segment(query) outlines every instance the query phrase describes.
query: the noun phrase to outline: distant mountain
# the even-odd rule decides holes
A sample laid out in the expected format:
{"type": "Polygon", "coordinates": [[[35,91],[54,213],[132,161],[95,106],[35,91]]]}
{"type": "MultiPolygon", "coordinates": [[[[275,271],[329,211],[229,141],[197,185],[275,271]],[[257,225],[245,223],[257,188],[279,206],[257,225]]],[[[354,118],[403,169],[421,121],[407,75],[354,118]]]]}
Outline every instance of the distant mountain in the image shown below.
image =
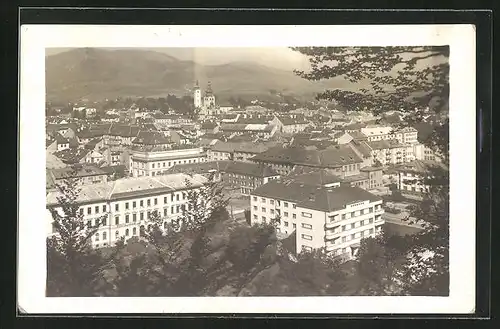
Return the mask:
{"type": "Polygon", "coordinates": [[[148,50],[108,50],[100,48],[78,48],[46,57],[46,88],[48,100],[74,100],[82,98],[93,100],[123,96],[161,96],[169,93],[180,95],[190,94],[195,81],[198,79],[203,89],[210,79],[214,91],[220,98],[226,98],[232,95],[267,95],[274,93],[301,95],[311,95],[328,87],[349,89],[355,87],[342,79],[314,82],[308,81],[296,76],[293,72],[265,66],[252,62],[236,62],[220,65],[202,65],[190,60],[181,60],[167,54],[148,50]]]}

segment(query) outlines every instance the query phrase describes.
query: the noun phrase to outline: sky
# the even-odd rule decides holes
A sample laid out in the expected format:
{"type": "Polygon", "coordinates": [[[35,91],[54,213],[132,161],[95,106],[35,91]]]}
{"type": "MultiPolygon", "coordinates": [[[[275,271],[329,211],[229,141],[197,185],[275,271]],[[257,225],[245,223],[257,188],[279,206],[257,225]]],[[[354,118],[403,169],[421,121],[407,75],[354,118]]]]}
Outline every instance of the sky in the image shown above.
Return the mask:
{"type": "MultiPolygon", "coordinates": [[[[254,47],[250,48],[140,48],[145,50],[149,50],[166,53],[179,59],[184,60],[192,60],[201,64],[210,65],[216,65],[228,63],[236,61],[240,62],[243,61],[254,62],[263,65],[286,70],[303,69],[307,67],[308,61],[305,56],[286,47],[254,47]]],[[[72,49],[70,48],[47,48],[46,54],[51,55],[72,49]]],[[[139,49],[137,48],[124,48],[127,49],[139,49]]],[[[110,49],[121,49],[119,48],[107,48],[110,49]]]]}

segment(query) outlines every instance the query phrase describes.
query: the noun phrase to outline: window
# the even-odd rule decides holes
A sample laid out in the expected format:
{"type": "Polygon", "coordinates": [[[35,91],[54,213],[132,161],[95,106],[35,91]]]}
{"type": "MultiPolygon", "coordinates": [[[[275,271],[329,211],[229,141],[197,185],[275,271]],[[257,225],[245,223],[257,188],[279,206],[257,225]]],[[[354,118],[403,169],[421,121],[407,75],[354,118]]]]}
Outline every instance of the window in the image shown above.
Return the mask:
{"type": "Polygon", "coordinates": [[[125,236],[129,236],[129,230],[128,227],[125,231],[125,236]]]}
{"type": "Polygon", "coordinates": [[[155,164],[153,162],[152,166],[153,170],[155,168],[155,164]]]}
{"type": "Polygon", "coordinates": [[[296,219],[296,214],[294,214],[296,213],[292,214],[292,218],[295,219],[296,219]]]}
{"type": "Polygon", "coordinates": [[[347,252],[347,248],[342,248],[342,253],[346,253],[347,252]]]}
{"type": "Polygon", "coordinates": [[[253,208],[256,212],[258,209],[258,207],[257,206],[253,206],[253,208]]]}
{"type": "Polygon", "coordinates": [[[157,205],[158,203],[158,202],[157,198],[154,198],[154,205],[157,205]]]}
{"type": "Polygon", "coordinates": [[[87,222],[87,226],[89,229],[92,225],[91,220],[88,220],[87,222]]]}
{"type": "Polygon", "coordinates": [[[266,212],[266,208],[264,207],[263,206],[261,210],[263,211],[261,212],[266,212]]]}
{"type": "Polygon", "coordinates": [[[171,206],[171,214],[174,214],[174,206],[171,206]]]}
{"type": "Polygon", "coordinates": [[[370,224],[373,223],[373,218],[370,218],[369,221],[370,224]]]}
{"type": "Polygon", "coordinates": [[[179,213],[180,211],[180,207],[178,204],[176,207],[176,213],[179,213]]]}
{"type": "Polygon", "coordinates": [[[134,227],[132,231],[132,234],[135,236],[137,233],[136,227],[134,227]]]}
{"type": "Polygon", "coordinates": [[[371,229],[369,229],[369,234],[373,234],[373,230],[374,232],[373,228],[371,229]]]}
{"type": "Polygon", "coordinates": [[[355,227],[355,223],[351,223],[351,229],[354,229],[355,227]]]}
{"type": "Polygon", "coordinates": [[[115,237],[118,238],[119,236],[119,231],[118,229],[115,233],[115,237]]]}
{"type": "Polygon", "coordinates": [[[98,218],[96,219],[95,220],[95,226],[98,227],[100,223],[100,219],[98,218]]]}
{"type": "Polygon", "coordinates": [[[292,207],[294,209],[296,209],[296,204],[293,204],[292,207]]]}
{"type": "Polygon", "coordinates": [[[178,193],[176,196],[176,200],[179,201],[180,200],[180,196],[178,193]]]}
{"type": "Polygon", "coordinates": [[[164,216],[165,218],[168,214],[168,208],[164,208],[164,216]]]}
{"type": "Polygon", "coordinates": [[[105,232],[103,232],[102,236],[103,240],[106,240],[107,238],[107,233],[105,232]]]}
{"type": "Polygon", "coordinates": [[[364,209],[361,209],[360,211],[360,215],[363,215],[364,213],[364,209]]]}
{"type": "Polygon", "coordinates": [[[343,236],[342,238],[342,242],[346,242],[347,239],[346,236],[343,236]]]}
{"type": "Polygon", "coordinates": [[[115,204],[115,211],[119,211],[119,204],[117,204],[119,203],[115,204]]]}
{"type": "Polygon", "coordinates": [[[147,199],[147,205],[148,207],[151,206],[151,200],[149,199],[147,199]]]}
{"type": "Polygon", "coordinates": [[[83,215],[84,210],[82,209],[84,208],[80,208],[79,210],[79,214],[82,215],[83,215]]]}
{"type": "Polygon", "coordinates": [[[312,251],[312,247],[308,246],[302,246],[302,251],[312,251]]]}
{"type": "Polygon", "coordinates": [[[96,233],[95,236],[95,241],[99,241],[99,233],[96,233]]]}
{"type": "Polygon", "coordinates": [[[312,214],[310,213],[302,212],[302,217],[311,218],[312,216],[312,214]]]}
{"type": "Polygon", "coordinates": [[[140,221],[143,221],[144,219],[144,212],[141,212],[140,215],[140,221]]]}
{"type": "Polygon", "coordinates": [[[133,222],[136,222],[137,220],[137,215],[135,212],[132,216],[133,220],[133,222]]]}
{"type": "Polygon", "coordinates": [[[261,198],[261,202],[264,203],[266,202],[266,199],[265,198],[261,198]]]}
{"type": "Polygon", "coordinates": [[[91,207],[87,207],[87,214],[90,215],[91,213],[91,207]]]}
{"type": "Polygon", "coordinates": [[[129,221],[129,216],[127,213],[125,216],[125,223],[127,223],[128,225],[129,221]]]}
{"type": "Polygon", "coordinates": [[[284,212],[284,216],[287,217],[288,217],[288,212],[284,212]]]}
{"type": "Polygon", "coordinates": [[[355,217],[355,212],[351,212],[351,216],[350,214],[351,218],[354,217],[355,217]]]}
{"type": "Polygon", "coordinates": [[[302,234],[301,237],[306,240],[312,240],[312,236],[304,234],[302,234]]]}
{"type": "Polygon", "coordinates": [[[355,234],[351,234],[351,240],[355,239],[355,234]]]}
{"type": "Polygon", "coordinates": [[[119,216],[115,216],[115,225],[119,225],[119,216]]]}
{"type": "Polygon", "coordinates": [[[370,207],[369,209],[369,213],[373,213],[373,207],[370,207]]]}
{"type": "Polygon", "coordinates": [[[361,237],[364,237],[364,233],[366,232],[362,231],[360,233],[361,237]]]}
{"type": "Polygon", "coordinates": [[[343,225],[342,227],[342,231],[346,231],[346,225],[343,225]]]}
{"type": "Polygon", "coordinates": [[[284,224],[285,227],[288,227],[289,225],[289,223],[285,221],[284,224]]]}
{"type": "Polygon", "coordinates": [[[295,229],[296,228],[296,224],[294,222],[293,224],[293,228],[295,229]]]}
{"type": "Polygon", "coordinates": [[[163,167],[165,167],[166,163],[164,161],[163,163],[163,167]]]}
{"type": "Polygon", "coordinates": [[[253,201],[257,201],[257,197],[254,196],[253,199],[253,201]]]}
{"type": "Polygon", "coordinates": [[[273,205],[274,205],[274,200],[270,200],[270,204],[273,205]]]}
{"type": "Polygon", "coordinates": [[[262,220],[265,222],[266,221],[266,217],[264,216],[262,216],[262,220]]]}
{"type": "Polygon", "coordinates": [[[284,202],[284,207],[288,207],[288,202],[284,202]]]}
{"type": "Polygon", "coordinates": [[[301,224],[302,228],[311,229],[312,229],[312,225],[305,223],[303,223],[301,224]]]}
{"type": "Polygon", "coordinates": [[[257,215],[253,215],[253,217],[256,221],[258,218],[258,216],[257,215]]]}
{"type": "Polygon", "coordinates": [[[167,198],[165,195],[164,200],[164,204],[168,203],[167,202],[167,198]]]}
{"type": "Polygon", "coordinates": [[[102,221],[102,225],[105,226],[107,225],[107,218],[103,218],[102,221]]]}

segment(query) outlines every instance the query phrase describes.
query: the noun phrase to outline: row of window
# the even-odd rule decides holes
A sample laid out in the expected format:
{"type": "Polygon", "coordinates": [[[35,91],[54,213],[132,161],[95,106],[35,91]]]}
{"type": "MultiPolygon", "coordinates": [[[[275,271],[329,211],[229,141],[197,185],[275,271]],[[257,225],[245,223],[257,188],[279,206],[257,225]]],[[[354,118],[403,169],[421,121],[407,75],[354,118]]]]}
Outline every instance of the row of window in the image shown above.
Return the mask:
{"type": "MultiPolygon", "coordinates": [[[[129,213],[125,215],[125,222],[126,224],[130,223],[130,219],[132,219],[132,222],[136,222],[138,218],[137,216],[139,213],[139,221],[143,221],[146,213],[147,219],[150,219],[152,215],[155,211],[159,214],[162,214],[158,209],[153,211],[148,211],[147,213],[143,212],[137,213],[133,213],[131,218],[129,213]]],[[[171,206],[170,214],[177,214],[181,212],[185,209],[185,205],[178,205],[176,206],[171,206]]],[[[95,226],[99,225],[99,221],[101,221],[102,225],[105,226],[107,225],[107,218],[96,218],[95,221],[95,226]]],[[[115,218],[115,225],[120,225],[120,217],[118,214],[115,218]]],[[[168,216],[168,208],[164,208],[163,213],[164,217],[168,216]]],[[[87,220],[87,226],[91,226],[91,220],[87,220]]]]}
{"type": "MultiPolygon", "coordinates": [[[[180,197],[181,193],[176,195],[172,194],[170,196],[170,201],[172,202],[181,200],[180,197]]],[[[94,206],[94,214],[99,214],[100,210],[100,206],[94,206]]],[[[148,207],[152,206],[151,199],[146,199],[146,206],[148,207]]],[[[130,210],[130,202],[125,202],[125,210],[130,210]]],[[[90,215],[92,214],[92,207],[88,206],[87,209],[87,214],[90,215]]],[[[137,201],[133,201],[131,205],[133,209],[137,208],[137,201]]],[[[107,210],[107,206],[102,204],[102,211],[104,214],[107,210]]],[[[187,200],[187,193],[182,193],[182,200],[187,200]]],[[[153,198],[153,205],[158,205],[158,198],[153,198]]],[[[144,200],[139,200],[139,206],[144,208],[144,200]]],[[[115,211],[119,211],[120,207],[119,208],[119,203],[115,203],[115,211]]],[[[164,198],[164,204],[168,204],[168,198],[166,195],[164,198]]],[[[83,214],[84,208],[80,208],[79,211],[82,216],[83,214]]]]}
{"type": "MultiPolygon", "coordinates": [[[[173,165],[180,164],[187,164],[196,163],[198,162],[196,157],[196,159],[181,160],[177,161],[173,161],[173,165]]],[[[161,163],[159,162],[158,161],[156,169],[157,168],[161,168],[161,167],[165,168],[166,166],[166,162],[161,163]],[[162,164],[163,166],[160,165],[162,164]]],[[[170,167],[172,166],[172,162],[168,162],[168,167],[170,167]]],[[[152,169],[155,169],[155,163],[152,163],[152,169]]],[[[201,160],[200,161],[201,163],[201,160]]]]}
{"type": "Polygon", "coordinates": [[[369,220],[364,220],[357,222],[352,223],[348,225],[342,225],[342,231],[345,231],[353,229],[357,227],[359,227],[363,226],[367,224],[372,224],[374,219],[372,218],[367,219],[369,220]],[[359,225],[356,225],[357,224],[359,225]]]}
{"type": "MultiPolygon", "coordinates": [[[[271,199],[269,199],[269,203],[270,205],[274,205],[275,204],[275,200],[271,199]]],[[[285,207],[289,207],[289,203],[287,202],[283,202],[283,206],[285,207]]],[[[279,206],[281,206],[281,202],[280,200],[276,200],[276,204],[279,206]]],[[[267,199],[265,198],[261,198],[261,202],[264,203],[266,203],[267,199]]],[[[253,201],[257,201],[258,199],[255,195],[253,198],[253,201]]],[[[296,209],[296,205],[294,204],[292,204],[293,209],[296,209]]]]}
{"type": "Polygon", "coordinates": [[[364,231],[358,232],[347,236],[343,236],[342,239],[342,243],[358,238],[363,237],[366,235],[370,235],[374,233],[374,229],[372,227],[371,229],[364,231]]]}
{"type": "MultiPolygon", "coordinates": [[[[369,208],[359,210],[350,212],[349,215],[349,217],[347,217],[347,214],[342,214],[341,216],[341,220],[343,220],[360,216],[371,213],[373,213],[374,209],[373,207],[369,207],[369,208]]],[[[331,222],[335,221],[338,217],[338,215],[334,215],[329,217],[330,221],[331,222]]],[[[378,210],[377,206],[375,207],[376,209],[374,210],[378,210]]]]}

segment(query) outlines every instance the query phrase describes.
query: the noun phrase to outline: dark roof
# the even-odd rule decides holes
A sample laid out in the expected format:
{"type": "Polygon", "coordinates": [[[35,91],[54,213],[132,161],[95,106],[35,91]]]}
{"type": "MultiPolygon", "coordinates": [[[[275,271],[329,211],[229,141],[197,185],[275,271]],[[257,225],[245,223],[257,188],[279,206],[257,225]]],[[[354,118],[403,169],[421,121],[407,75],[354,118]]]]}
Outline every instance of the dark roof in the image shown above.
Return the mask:
{"type": "Polygon", "coordinates": [[[287,177],[282,179],[284,181],[288,181],[288,180],[299,183],[307,185],[318,186],[323,186],[335,183],[339,183],[342,182],[342,179],[327,169],[321,169],[311,170],[310,168],[299,166],[297,166],[287,177]]]}
{"type": "Polygon", "coordinates": [[[89,152],[89,150],[81,149],[66,149],[64,150],[53,153],[55,154],[53,155],[60,159],[65,163],[71,164],[72,163],[77,163],[81,161],[89,152]]]}
{"type": "Polygon", "coordinates": [[[368,157],[371,155],[371,149],[367,142],[361,141],[352,140],[348,145],[349,145],[354,148],[363,155],[363,156],[368,157]]]}
{"type": "Polygon", "coordinates": [[[68,178],[82,177],[102,175],[106,173],[96,166],[85,164],[75,165],[69,167],[57,169],[52,169],[51,172],[55,180],[63,179],[68,178]]]}
{"type": "Polygon", "coordinates": [[[118,173],[124,173],[126,170],[126,166],[124,165],[116,165],[114,166],[109,166],[101,167],[100,170],[109,175],[111,174],[118,173]]]}
{"type": "Polygon", "coordinates": [[[351,124],[344,126],[344,129],[347,130],[356,130],[366,127],[366,124],[362,123],[354,123],[352,124],[351,124]]]}
{"type": "Polygon", "coordinates": [[[55,180],[53,175],[52,174],[51,170],[46,170],[46,188],[49,189],[55,188],[56,186],[55,180]]]}
{"type": "Polygon", "coordinates": [[[383,167],[365,166],[367,167],[363,167],[359,170],[363,172],[379,171],[383,171],[383,167]]]}
{"type": "Polygon", "coordinates": [[[87,149],[94,149],[98,143],[102,141],[103,140],[99,138],[95,138],[91,140],[84,146],[87,149]]]}
{"type": "Polygon", "coordinates": [[[57,143],[58,144],[67,144],[69,143],[69,139],[66,138],[61,135],[62,134],[56,133],[55,136],[54,136],[57,143]]]}
{"type": "Polygon", "coordinates": [[[59,130],[71,128],[74,132],[76,132],[78,127],[75,123],[68,123],[66,124],[47,124],[46,127],[46,131],[50,133],[51,132],[56,132],[59,130]]]}
{"type": "Polygon", "coordinates": [[[397,140],[382,140],[378,141],[374,141],[366,142],[368,146],[372,149],[376,150],[383,149],[388,149],[392,148],[405,147],[405,145],[404,144],[400,144],[397,140]]]}
{"type": "Polygon", "coordinates": [[[140,131],[136,138],[134,139],[132,143],[134,144],[153,145],[157,145],[166,144],[170,143],[170,140],[165,137],[161,132],[149,131],[140,131]]]}
{"type": "Polygon", "coordinates": [[[366,200],[373,202],[382,200],[382,198],[360,188],[347,186],[342,186],[329,188],[312,186],[294,182],[272,181],[255,189],[252,193],[253,195],[278,199],[285,200],[292,202],[296,202],[298,207],[300,207],[322,211],[329,212],[342,209],[347,205],[353,203],[366,200]]]}
{"type": "Polygon", "coordinates": [[[217,127],[217,124],[214,122],[205,122],[201,125],[201,129],[213,129],[217,127]]]}
{"type": "Polygon", "coordinates": [[[346,133],[349,134],[353,139],[358,140],[367,140],[367,136],[361,132],[359,131],[354,131],[346,133]]]}
{"type": "Polygon", "coordinates": [[[396,171],[400,171],[418,173],[427,173],[431,171],[433,167],[434,168],[446,169],[445,165],[439,162],[427,160],[415,160],[410,162],[402,164],[396,168],[395,169],[396,171]]]}
{"type": "Polygon", "coordinates": [[[211,162],[184,164],[175,165],[168,170],[167,173],[178,173],[201,174],[205,174],[212,171],[216,171],[264,178],[262,177],[278,176],[278,174],[271,168],[265,165],[253,163],[234,161],[211,161],[211,162]]]}
{"type": "Polygon", "coordinates": [[[255,156],[252,160],[265,162],[284,163],[320,167],[339,167],[343,165],[358,163],[363,161],[349,146],[343,145],[336,145],[336,146],[322,150],[307,150],[303,148],[295,147],[284,148],[279,146],[270,149],[255,156]]]}

